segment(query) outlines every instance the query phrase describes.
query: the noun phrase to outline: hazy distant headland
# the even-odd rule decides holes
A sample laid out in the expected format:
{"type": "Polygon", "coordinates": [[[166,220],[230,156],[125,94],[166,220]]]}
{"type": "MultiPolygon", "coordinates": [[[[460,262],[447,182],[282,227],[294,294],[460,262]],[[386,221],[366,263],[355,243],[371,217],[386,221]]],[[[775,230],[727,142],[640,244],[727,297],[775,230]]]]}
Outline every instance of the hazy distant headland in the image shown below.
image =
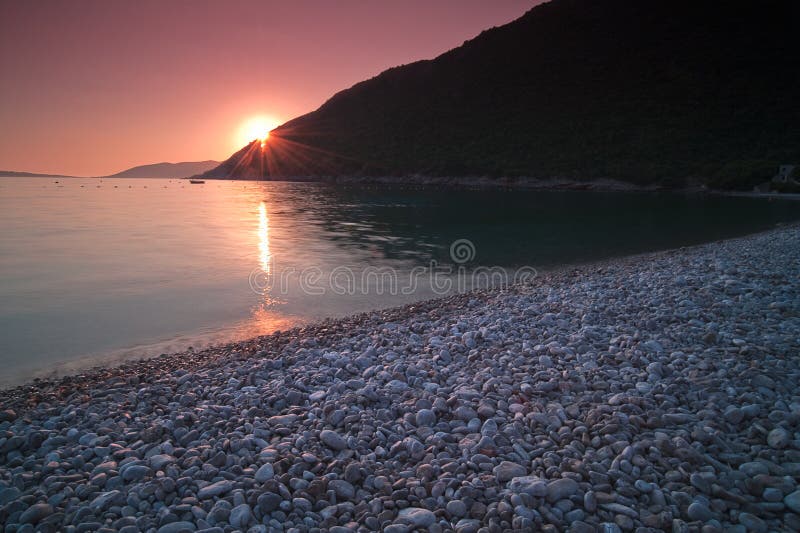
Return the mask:
{"type": "Polygon", "coordinates": [[[182,178],[207,171],[219,165],[219,161],[209,160],[197,162],[187,162],[171,163],[165,162],[138,166],[107,176],[101,176],[104,178],[153,178],[176,179],[182,178]]]}
{"type": "MultiPolygon", "coordinates": [[[[196,162],[188,162],[170,163],[166,162],[136,166],[111,175],[101,176],[95,176],[98,178],[145,178],[178,179],[183,178],[212,169],[220,164],[218,161],[210,160],[196,162]]],[[[0,170],[0,177],[77,177],[63,174],[49,174],[0,170]]]]}
{"type": "Polygon", "coordinates": [[[68,175],[57,174],[35,173],[18,171],[6,170],[0,170],[0,177],[73,177],[68,175]]]}
{"type": "Polygon", "coordinates": [[[338,178],[469,177],[488,180],[528,178],[576,183],[612,180],[640,187],[706,186],[724,189],[749,189],[773,176],[780,164],[800,163],[800,107],[795,96],[800,93],[800,42],[795,28],[799,9],[791,0],[724,4],[681,0],[668,2],[557,0],[535,7],[516,21],[493,29],[436,58],[393,68],[333,96],[322,107],[274,129],[266,143],[252,142],[217,167],[202,174],[203,178],[280,179],[289,177],[338,178]]]}

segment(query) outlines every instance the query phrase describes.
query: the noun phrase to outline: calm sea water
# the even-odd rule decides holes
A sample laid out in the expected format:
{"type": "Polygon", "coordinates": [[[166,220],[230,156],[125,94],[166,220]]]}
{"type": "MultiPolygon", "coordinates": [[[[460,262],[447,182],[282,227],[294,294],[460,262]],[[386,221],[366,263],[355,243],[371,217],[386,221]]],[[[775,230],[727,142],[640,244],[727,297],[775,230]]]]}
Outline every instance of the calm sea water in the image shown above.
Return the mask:
{"type": "Polygon", "coordinates": [[[459,289],[457,274],[472,272],[475,267],[501,266],[510,276],[528,267],[539,268],[691,244],[742,234],[800,218],[799,203],[740,198],[702,197],[667,194],[630,194],[337,188],[321,184],[210,181],[198,186],[175,180],[121,180],[0,178],[0,387],[47,375],[258,335],[313,320],[396,305],[459,289]]]}

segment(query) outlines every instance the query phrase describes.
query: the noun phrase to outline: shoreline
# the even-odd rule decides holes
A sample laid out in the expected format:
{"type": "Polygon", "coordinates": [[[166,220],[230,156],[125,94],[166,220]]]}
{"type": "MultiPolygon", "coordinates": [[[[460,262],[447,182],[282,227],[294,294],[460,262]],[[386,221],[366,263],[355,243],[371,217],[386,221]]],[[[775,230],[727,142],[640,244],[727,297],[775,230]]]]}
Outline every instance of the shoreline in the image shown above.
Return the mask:
{"type": "MultiPolygon", "coordinates": [[[[391,176],[375,177],[362,177],[340,176],[328,177],[299,176],[291,178],[259,179],[220,177],[206,177],[201,179],[213,181],[270,182],[284,182],[313,183],[351,187],[370,187],[381,186],[420,189],[431,188],[478,190],[491,190],[565,192],[643,193],[666,193],[794,200],[800,200],[800,193],[761,192],[712,189],[702,185],[675,188],[658,185],[641,185],[614,179],[599,179],[587,181],[564,178],[551,178],[547,179],[523,177],[515,178],[461,177],[414,176],[398,177],[391,176]]],[[[200,179],[199,175],[193,177],[182,180],[200,179]]]]}
{"type": "MultiPolygon", "coordinates": [[[[36,388],[54,389],[72,385],[79,378],[93,381],[104,380],[131,372],[139,373],[149,371],[149,362],[157,360],[175,364],[175,370],[193,368],[196,361],[210,362],[242,349],[248,350],[245,345],[274,342],[274,346],[281,346],[295,336],[328,330],[332,327],[345,326],[361,320],[394,320],[408,318],[423,308],[434,308],[440,304],[444,305],[450,300],[469,295],[485,295],[506,291],[481,289],[416,302],[404,305],[369,311],[343,317],[332,317],[263,335],[209,345],[197,350],[191,348],[187,350],[137,358],[117,359],[109,365],[100,364],[77,368],[71,373],[35,377],[22,383],[0,388],[0,408],[17,403],[7,398],[36,388]],[[192,361],[181,361],[188,356],[192,361]]],[[[538,276],[528,285],[537,285],[554,276],[573,275],[577,272],[632,261],[654,259],[661,256],[711,246],[725,242],[751,238],[760,235],[793,228],[800,230],[800,222],[781,224],[776,227],[741,236],[682,247],[589,261],[584,263],[573,263],[546,270],[540,270],[538,276]]],[[[97,359],[102,354],[86,354],[85,359],[97,359]]],[[[136,348],[117,350],[111,353],[130,351],[136,348]]],[[[521,287],[513,286],[506,290],[513,291],[521,287]]],[[[255,356],[251,350],[244,358],[255,356]]]]}
{"type": "Polygon", "coordinates": [[[572,531],[690,529],[757,531],[800,528],[800,394],[795,390],[800,374],[800,225],[793,224],[738,238],[560,268],[505,291],[482,290],[319,323],[195,352],[173,354],[2,390],[0,398],[0,524],[44,524],[69,532],[86,523],[164,533],[209,528],[303,531],[309,529],[409,532],[416,528],[469,533],[549,526],[572,531]]]}
{"type": "Polygon", "coordinates": [[[774,199],[789,200],[793,200],[795,201],[800,200],[800,193],[790,193],[768,192],[749,192],[729,191],[725,192],[719,191],[718,194],[723,194],[727,196],[736,197],[759,198],[772,200],[774,199]]]}
{"type": "MultiPolygon", "coordinates": [[[[12,393],[28,391],[33,388],[53,389],[71,385],[79,378],[95,381],[126,374],[130,372],[140,373],[150,370],[148,363],[157,360],[175,364],[175,370],[193,368],[198,359],[204,362],[210,362],[242,349],[251,349],[243,358],[253,357],[252,344],[270,343],[275,347],[281,346],[295,336],[325,332],[332,327],[339,329],[364,319],[373,321],[405,319],[422,309],[434,308],[451,300],[470,295],[480,295],[484,297],[492,293],[500,293],[505,291],[480,289],[475,291],[430,299],[399,306],[375,310],[342,317],[332,317],[263,335],[210,345],[198,350],[192,349],[146,357],[118,360],[110,365],[91,365],[68,374],[36,377],[23,383],[0,388],[0,409],[10,403],[8,396],[12,393]],[[192,361],[181,361],[190,356],[192,361]]],[[[662,256],[714,246],[721,243],[748,239],[779,231],[795,229],[800,230],[800,221],[786,224],[781,223],[776,227],[741,236],[682,247],[634,254],[560,266],[549,270],[544,270],[528,285],[540,285],[566,275],[574,276],[580,272],[611,266],[616,263],[625,263],[655,259],[662,256]]],[[[521,287],[513,286],[506,290],[513,291],[521,287]]],[[[98,354],[91,354],[86,357],[96,358],[98,354]]]]}
{"type": "Polygon", "coordinates": [[[670,189],[655,185],[638,185],[618,180],[604,179],[589,181],[555,178],[548,179],[532,178],[445,177],[429,176],[411,176],[399,177],[391,176],[369,177],[335,176],[326,177],[314,176],[297,176],[289,178],[261,179],[193,176],[181,179],[202,179],[212,181],[234,181],[263,183],[272,182],[312,183],[350,187],[374,187],[378,186],[423,189],[428,188],[479,190],[513,190],[562,191],[589,192],[665,192],[704,193],[705,189],[698,187],[679,189],[670,189]]]}
{"type": "MultiPolygon", "coordinates": [[[[233,181],[263,183],[269,182],[312,183],[350,187],[369,187],[382,186],[418,189],[435,188],[471,190],[491,190],[563,192],[641,193],[663,193],[739,197],[772,200],[800,201],[800,193],[761,192],[711,189],[704,186],[690,186],[678,188],[672,188],[659,185],[639,185],[615,179],[602,179],[587,181],[569,179],[454,177],[409,176],[401,178],[388,176],[382,177],[358,178],[345,176],[337,177],[298,177],[274,179],[257,179],[222,177],[203,177],[199,176],[172,178],[112,178],[116,179],[167,179],[181,181],[200,179],[212,181],[233,181]]],[[[21,178],[56,177],[62,178],[102,180],[110,177],[57,176],[0,176],[21,178]]]]}

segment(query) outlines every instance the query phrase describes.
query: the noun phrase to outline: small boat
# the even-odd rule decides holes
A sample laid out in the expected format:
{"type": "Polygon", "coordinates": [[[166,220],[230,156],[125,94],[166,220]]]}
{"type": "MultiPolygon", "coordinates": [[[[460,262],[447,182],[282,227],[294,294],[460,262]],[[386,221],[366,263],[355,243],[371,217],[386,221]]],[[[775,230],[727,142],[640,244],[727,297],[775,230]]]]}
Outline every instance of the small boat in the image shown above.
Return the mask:
{"type": "Polygon", "coordinates": [[[203,180],[191,180],[191,179],[189,180],[190,184],[203,184],[206,182],[203,180]]]}

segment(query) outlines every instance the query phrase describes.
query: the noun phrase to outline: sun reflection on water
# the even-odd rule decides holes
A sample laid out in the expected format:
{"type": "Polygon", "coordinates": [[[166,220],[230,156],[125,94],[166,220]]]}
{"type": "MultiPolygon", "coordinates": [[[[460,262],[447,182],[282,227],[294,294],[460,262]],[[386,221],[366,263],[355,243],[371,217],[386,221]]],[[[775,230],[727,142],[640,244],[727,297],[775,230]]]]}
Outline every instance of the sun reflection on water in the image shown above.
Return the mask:
{"type": "Polygon", "coordinates": [[[269,232],[269,221],[266,204],[263,200],[259,205],[259,218],[258,241],[260,265],[262,270],[267,275],[271,275],[271,270],[272,256],[270,251],[269,232]]]}

